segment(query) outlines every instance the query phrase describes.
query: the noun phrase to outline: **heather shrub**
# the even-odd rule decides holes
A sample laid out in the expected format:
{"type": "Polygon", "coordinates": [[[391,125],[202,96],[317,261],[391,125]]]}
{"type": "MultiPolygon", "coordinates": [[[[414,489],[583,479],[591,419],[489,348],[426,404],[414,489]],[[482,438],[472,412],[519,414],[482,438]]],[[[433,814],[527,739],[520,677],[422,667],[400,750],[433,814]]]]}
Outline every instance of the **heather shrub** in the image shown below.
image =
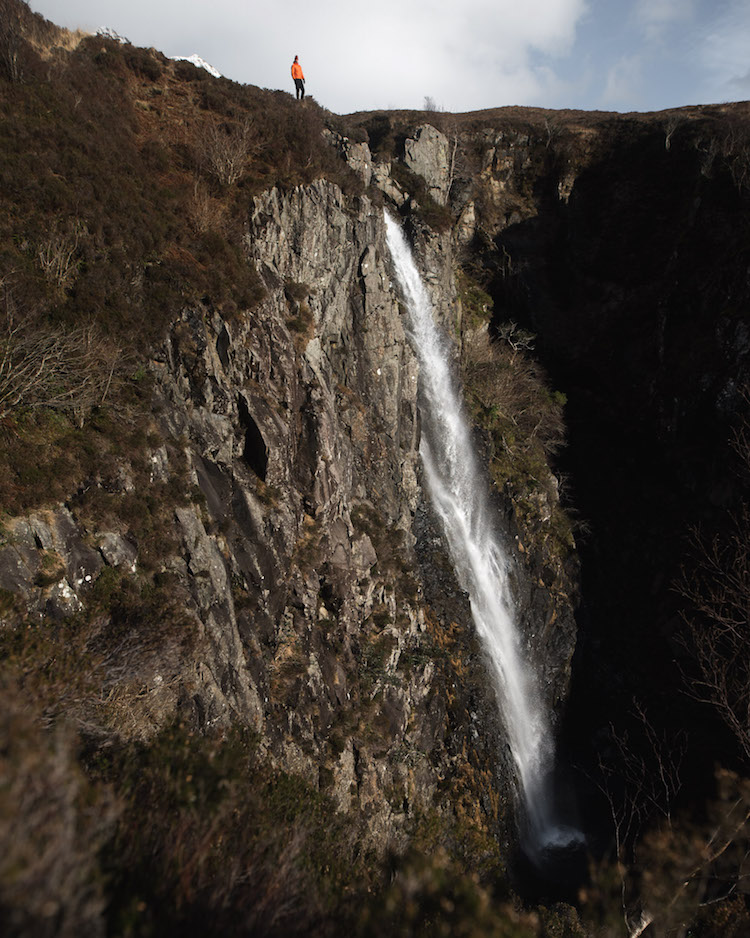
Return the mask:
{"type": "Polygon", "coordinates": [[[459,327],[461,332],[480,329],[488,326],[492,315],[493,301],[489,294],[484,290],[464,271],[458,270],[456,274],[456,281],[461,302],[461,320],[459,327]]]}
{"type": "Polygon", "coordinates": [[[169,135],[140,137],[139,116],[133,109],[130,86],[134,81],[163,82],[160,58],[107,40],[84,39],[68,57],[55,83],[39,81],[13,86],[0,105],[7,130],[0,141],[0,175],[4,190],[14,207],[13,215],[0,212],[0,230],[4,247],[0,255],[0,274],[11,286],[20,308],[36,315],[45,314],[60,322],[77,323],[82,315],[101,319],[116,342],[141,351],[162,336],[168,321],[184,303],[207,296],[217,307],[256,303],[261,289],[256,275],[238,251],[242,233],[239,220],[218,232],[225,243],[220,256],[231,259],[232,270],[214,271],[210,265],[184,261],[201,248],[184,222],[196,181],[189,166],[182,168],[169,135]],[[29,152],[34,154],[35,174],[28,174],[29,152]]]}
{"type": "Polygon", "coordinates": [[[114,802],[105,788],[93,789],[77,765],[74,736],[62,727],[44,733],[29,713],[27,703],[14,685],[5,681],[0,691],[0,931],[8,938],[32,935],[36,938],[70,938],[77,935],[103,935],[104,882],[98,871],[98,852],[112,829],[115,813],[114,802]]]}
{"type": "Polygon", "coordinates": [[[474,938],[535,938],[539,934],[536,914],[520,912],[508,902],[499,902],[492,892],[454,862],[445,850],[441,848],[427,854],[412,853],[394,872],[386,888],[365,906],[361,915],[360,931],[364,938],[377,938],[388,935],[410,938],[474,938]]]}
{"type": "Polygon", "coordinates": [[[353,840],[327,800],[299,778],[271,771],[257,761],[253,735],[239,729],[203,736],[176,724],[163,729],[151,742],[115,749],[92,768],[100,779],[116,785],[124,807],[105,861],[111,889],[110,926],[113,931],[168,935],[198,935],[219,931],[232,934],[295,935],[326,934],[325,921],[335,910],[344,915],[347,894],[362,875],[363,865],[355,856],[353,840]]]}
{"type": "Polygon", "coordinates": [[[210,75],[205,69],[195,65],[194,63],[184,60],[180,60],[173,65],[175,75],[180,81],[193,82],[197,82],[208,81],[210,75]]]}
{"type": "Polygon", "coordinates": [[[163,72],[163,66],[159,54],[152,50],[148,50],[132,46],[128,46],[124,54],[124,59],[128,67],[139,76],[147,79],[153,82],[158,80],[161,76],[163,72]]]}
{"type": "Polygon", "coordinates": [[[448,206],[439,205],[431,195],[423,178],[409,170],[404,163],[397,161],[391,165],[391,175],[405,190],[411,194],[416,215],[429,227],[436,231],[443,232],[448,230],[452,223],[452,216],[448,206]]]}

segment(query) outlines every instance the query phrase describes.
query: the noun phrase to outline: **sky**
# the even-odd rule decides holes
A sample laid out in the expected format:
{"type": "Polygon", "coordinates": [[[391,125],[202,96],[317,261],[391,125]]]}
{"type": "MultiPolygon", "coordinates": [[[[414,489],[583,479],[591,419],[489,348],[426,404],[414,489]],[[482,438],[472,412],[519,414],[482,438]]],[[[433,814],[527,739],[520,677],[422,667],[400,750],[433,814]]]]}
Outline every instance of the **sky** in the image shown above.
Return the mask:
{"type": "Polygon", "coordinates": [[[168,56],[199,55],[227,77],[238,82],[294,92],[289,68],[296,53],[304,70],[307,91],[321,106],[340,114],[367,109],[424,109],[427,99],[441,110],[459,112],[511,105],[621,111],[652,111],[673,107],[750,99],[750,0],[382,0],[368,5],[343,0],[99,0],[29,0],[30,7],[58,25],[92,31],[108,26],[137,46],[154,47],[168,56]]]}

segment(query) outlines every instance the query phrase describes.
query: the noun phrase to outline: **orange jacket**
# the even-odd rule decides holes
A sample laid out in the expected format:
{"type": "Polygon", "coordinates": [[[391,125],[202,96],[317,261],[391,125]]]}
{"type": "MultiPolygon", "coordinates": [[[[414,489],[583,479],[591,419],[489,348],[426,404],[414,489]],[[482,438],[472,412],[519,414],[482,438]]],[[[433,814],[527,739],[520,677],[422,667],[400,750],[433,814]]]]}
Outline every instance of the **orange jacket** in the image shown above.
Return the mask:
{"type": "Polygon", "coordinates": [[[292,78],[296,79],[300,79],[304,80],[304,75],[300,64],[296,60],[291,67],[291,74],[292,78]]]}

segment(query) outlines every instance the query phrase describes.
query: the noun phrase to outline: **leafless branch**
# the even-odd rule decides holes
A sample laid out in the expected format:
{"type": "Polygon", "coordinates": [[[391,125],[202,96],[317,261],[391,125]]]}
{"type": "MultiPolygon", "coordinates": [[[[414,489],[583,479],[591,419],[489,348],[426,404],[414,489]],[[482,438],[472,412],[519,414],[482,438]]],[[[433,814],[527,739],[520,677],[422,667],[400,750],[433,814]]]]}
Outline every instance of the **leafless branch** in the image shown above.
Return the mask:
{"type": "Polygon", "coordinates": [[[45,407],[69,410],[81,424],[93,407],[102,404],[109,392],[114,377],[125,365],[121,347],[103,335],[93,323],[73,329],[45,328],[43,324],[30,322],[19,317],[11,295],[6,286],[4,299],[5,309],[0,325],[0,420],[22,407],[45,407]]]}
{"type": "Polygon", "coordinates": [[[260,148],[259,134],[252,120],[248,118],[241,122],[235,123],[219,123],[211,121],[206,124],[199,142],[199,157],[206,170],[217,178],[223,185],[232,185],[240,179],[245,170],[247,162],[260,148]]]}
{"type": "Polygon", "coordinates": [[[44,240],[38,247],[37,257],[42,270],[48,282],[61,292],[73,281],[78,267],[77,255],[80,241],[85,232],[85,226],[77,218],[72,224],[61,230],[57,225],[53,226],[44,240]]]}
{"type": "Polygon", "coordinates": [[[23,69],[20,55],[23,39],[23,26],[21,20],[22,5],[16,0],[0,0],[0,63],[8,79],[13,82],[20,82],[23,78],[23,69]]]}

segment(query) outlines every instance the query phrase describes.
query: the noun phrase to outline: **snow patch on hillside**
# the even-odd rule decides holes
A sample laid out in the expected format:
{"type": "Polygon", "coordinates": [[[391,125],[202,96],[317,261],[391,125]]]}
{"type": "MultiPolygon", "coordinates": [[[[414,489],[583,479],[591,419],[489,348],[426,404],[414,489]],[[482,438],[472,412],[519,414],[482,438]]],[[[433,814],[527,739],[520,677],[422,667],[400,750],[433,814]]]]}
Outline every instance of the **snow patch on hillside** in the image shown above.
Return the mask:
{"type": "Polygon", "coordinates": [[[196,54],[187,57],[183,56],[171,56],[170,58],[174,61],[189,61],[197,67],[203,68],[215,77],[222,77],[221,73],[211,65],[196,54]]]}
{"type": "Polygon", "coordinates": [[[96,30],[96,35],[98,36],[116,41],[122,44],[131,44],[129,40],[116,32],[115,30],[109,27],[102,27],[96,30]]]}
{"type": "MultiPolygon", "coordinates": [[[[186,61],[190,62],[197,67],[205,69],[213,76],[218,78],[223,76],[216,68],[196,54],[188,56],[170,56],[171,61],[186,61]]],[[[131,45],[130,40],[116,32],[115,30],[109,27],[102,27],[96,30],[96,35],[105,38],[113,40],[123,44],[131,45]]]]}

